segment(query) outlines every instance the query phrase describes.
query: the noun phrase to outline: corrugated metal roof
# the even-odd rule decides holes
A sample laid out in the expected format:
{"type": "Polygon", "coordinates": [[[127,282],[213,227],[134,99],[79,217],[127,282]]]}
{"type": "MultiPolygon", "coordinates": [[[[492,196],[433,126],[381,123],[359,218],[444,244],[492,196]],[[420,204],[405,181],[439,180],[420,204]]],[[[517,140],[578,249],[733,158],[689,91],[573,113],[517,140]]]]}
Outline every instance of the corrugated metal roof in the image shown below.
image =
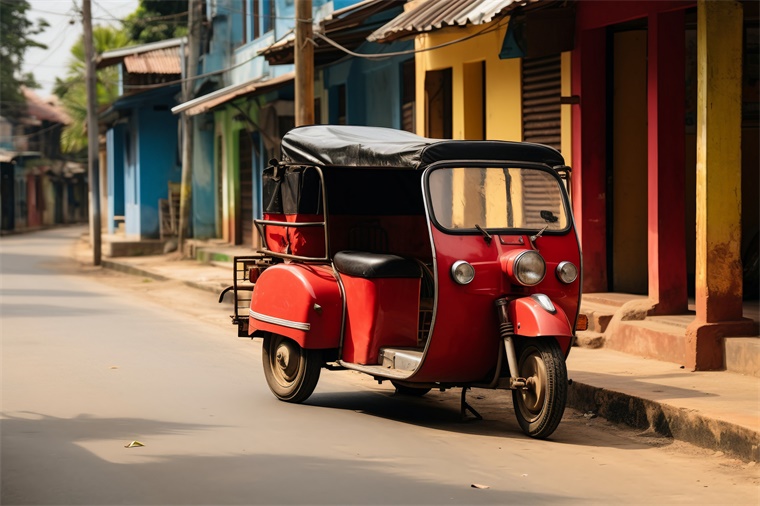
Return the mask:
{"type": "Polygon", "coordinates": [[[424,0],[418,5],[413,7],[371,34],[367,39],[372,42],[387,42],[418,33],[431,31],[448,26],[464,26],[468,24],[477,25],[487,23],[506,10],[511,9],[531,3],[538,0],[424,0]]]}
{"type": "Polygon", "coordinates": [[[258,80],[253,80],[245,83],[229,86],[186,102],[172,108],[174,115],[185,111],[187,115],[192,116],[208,111],[220,105],[228,102],[236,98],[252,94],[258,92],[266,91],[274,87],[284,85],[295,79],[295,72],[289,72],[287,73],[264,81],[258,80]]]}
{"type": "Polygon", "coordinates": [[[178,48],[187,43],[187,37],[181,37],[142,45],[125,47],[105,52],[97,58],[97,63],[96,65],[98,69],[121,63],[126,57],[139,55],[163,49],[178,48]]]}
{"type": "Polygon", "coordinates": [[[181,72],[180,47],[173,47],[136,54],[124,57],[124,64],[128,73],[145,74],[174,74],[179,75],[181,72]]]}

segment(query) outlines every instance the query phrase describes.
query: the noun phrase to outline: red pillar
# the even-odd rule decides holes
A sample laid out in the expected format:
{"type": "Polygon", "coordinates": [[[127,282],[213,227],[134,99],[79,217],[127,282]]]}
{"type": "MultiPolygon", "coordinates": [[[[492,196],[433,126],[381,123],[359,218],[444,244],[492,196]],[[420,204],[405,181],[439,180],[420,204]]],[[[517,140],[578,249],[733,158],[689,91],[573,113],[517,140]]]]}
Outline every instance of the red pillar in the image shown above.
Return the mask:
{"type": "Polygon", "coordinates": [[[573,138],[573,182],[574,212],[580,237],[584,260],[583,292],[607,292],[606,228],[606,33],[604,28],[579,31],[575,50],[572,55],[572,94],[580,97],[580,103],[573,106],[572,122],[573,138]]]}
{"type": "Polygon", "coordinates": [[[653,314],[672,314],[685,313],[689,307],[686,283],[686,264],[684,199],[685,193],[684,127],[685,105],[684,71],[685,67],[684,10],[663,13],[654,13],[648,16],[648,245],[649,297],[654,303],[653,314]]]}

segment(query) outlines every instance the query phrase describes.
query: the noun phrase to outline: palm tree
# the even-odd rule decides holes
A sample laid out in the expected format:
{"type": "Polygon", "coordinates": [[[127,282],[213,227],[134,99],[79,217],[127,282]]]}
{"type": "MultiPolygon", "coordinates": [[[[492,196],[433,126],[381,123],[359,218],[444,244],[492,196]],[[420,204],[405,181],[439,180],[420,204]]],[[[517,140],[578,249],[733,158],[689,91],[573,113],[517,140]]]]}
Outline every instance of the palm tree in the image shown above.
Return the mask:
{"type": "MultiPolygon", "coordinates": [[[[71,58],[68,65],[67,75],[64,79],[56,78],[54,92],[61,100],[72,121],[62,132],[61,141],[61,151],[70,155],[82,155],[86,159],[87,141],[87,108],[85,50],[82,38],[71,48],[71,58]]],[[[129,45],[131,41],[126,31],[108,26],[96,26],[93,30],[93,43],[95,52],[99,54],[129,45]]],[[[96,89],[98,105],[100,107],[110,104],[118,97],[118,71],[116,67],[109,67],[97,71],[96,89]]]]}

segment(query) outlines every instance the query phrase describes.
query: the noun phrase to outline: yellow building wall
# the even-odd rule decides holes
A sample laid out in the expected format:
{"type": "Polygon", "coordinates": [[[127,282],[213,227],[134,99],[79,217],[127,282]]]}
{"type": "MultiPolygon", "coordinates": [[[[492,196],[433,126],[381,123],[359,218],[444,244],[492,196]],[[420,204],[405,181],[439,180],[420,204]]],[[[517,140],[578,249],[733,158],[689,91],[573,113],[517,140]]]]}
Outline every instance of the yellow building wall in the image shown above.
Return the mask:
{"type": "Polygon", "coordinates": [[[478,122],[477,115],[466,115],[468,107],[475,107],[477,100],[467,100],[466,90],[477,84],[477,77],[473,78],[473,71],[479,62],[485,62],[485,120],[486,130],[484,137],[491,140],[522,141],[521,100],[521,70],[520,59],[499,60],[499,55],[506,30],[508,18],[485,25],[441,29],[432,33],[419,35],[414,42],[417,50],[436,46],[482,32],[483,34],[448,46],[416,54],[416,134],[425,135],[425,76],[427,71],[452,68],[452,134],[454,139],[467,139],[468,130],[471,138],[480,135],[479,129],[473,126],[478,122]]]}

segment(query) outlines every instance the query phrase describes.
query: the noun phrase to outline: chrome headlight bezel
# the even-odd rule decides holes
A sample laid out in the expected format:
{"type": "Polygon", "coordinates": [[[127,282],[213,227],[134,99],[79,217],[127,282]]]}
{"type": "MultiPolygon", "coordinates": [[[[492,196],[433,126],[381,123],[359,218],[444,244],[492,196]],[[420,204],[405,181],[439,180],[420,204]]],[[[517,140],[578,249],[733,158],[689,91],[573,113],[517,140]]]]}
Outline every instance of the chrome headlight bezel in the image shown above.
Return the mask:
{"type": "Polygon", "coordinates": [[[566,284],[570,284],[577,280],[579,272],[577,266],[569,261],[561,261],[557,266],[555,273],[557,277],[561,282],[566,284]]]}
{"type": "Polygon", "coordinates": [[[458,260],[452,264],[450,272],[452,278],[457,284],[466,285],[473,281],[475,275],[475,271],[473,266],[469,263],[463,260],[458,260]]]}
{"type": "Polygon", "coordinates": [[[513,265],[513,274],[516,281],[524,286],[536,286],[545,278],[546,272],[546,264],[544,259],[537,251],[531,250],[526,250],[518,255],[514,260],[513,265]]]}

